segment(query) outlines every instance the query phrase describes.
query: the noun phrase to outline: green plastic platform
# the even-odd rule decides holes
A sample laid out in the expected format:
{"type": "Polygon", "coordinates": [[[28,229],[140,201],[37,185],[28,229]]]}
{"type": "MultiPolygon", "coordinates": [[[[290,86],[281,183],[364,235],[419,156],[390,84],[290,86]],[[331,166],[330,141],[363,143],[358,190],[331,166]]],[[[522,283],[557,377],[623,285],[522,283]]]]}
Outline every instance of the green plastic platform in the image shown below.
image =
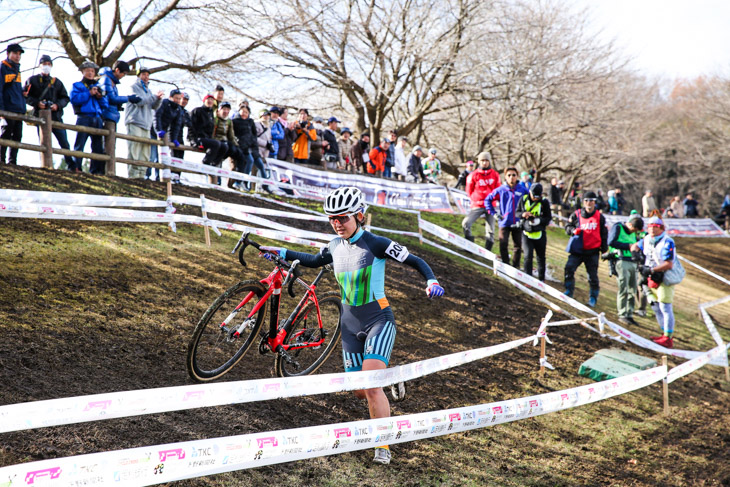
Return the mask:
{"type": "Polygon", "coordinates": [[[607,380],[635,373],[639,370],[645,370],[655,366],[657,362],[655,360],[628,352],[618,349],[603,349],[596,352],[594,356],[582,364],[579,369],[579,375],[590,378],[596,381],[600,381],[607,380]]]}

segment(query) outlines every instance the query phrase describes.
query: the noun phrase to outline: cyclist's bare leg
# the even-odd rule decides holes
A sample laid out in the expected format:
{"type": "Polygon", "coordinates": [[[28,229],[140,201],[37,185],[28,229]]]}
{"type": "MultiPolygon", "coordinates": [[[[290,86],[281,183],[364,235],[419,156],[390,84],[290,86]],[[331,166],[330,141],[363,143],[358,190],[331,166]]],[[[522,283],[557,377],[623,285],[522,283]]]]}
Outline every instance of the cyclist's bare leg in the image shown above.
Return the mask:
{"type": "MultiPolygon", "coordinates": [[[[355,391],[356,398],[367,399],[371,419],[374,418],[390,417],[390,405],[387,397],[382,388],[375,388],[355,391]]],[[[380,360],[376,359],[364,359],[362,371],[375,370],[381,370],[386,368],[386,364],[380,360]]]]}

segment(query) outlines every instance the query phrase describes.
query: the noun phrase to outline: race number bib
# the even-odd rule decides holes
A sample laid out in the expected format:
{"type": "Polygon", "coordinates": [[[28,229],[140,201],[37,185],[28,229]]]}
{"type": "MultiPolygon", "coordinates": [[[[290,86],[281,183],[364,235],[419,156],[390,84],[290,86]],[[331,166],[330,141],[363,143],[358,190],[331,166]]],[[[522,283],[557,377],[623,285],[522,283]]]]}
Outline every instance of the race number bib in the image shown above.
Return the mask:
{"type": "Polygon", "coordinates": [[[409,252],[406,247],[393,241],[392,240],[385,252],[386,255],[400,262],[404,262],[408,256],[409,252]]]}

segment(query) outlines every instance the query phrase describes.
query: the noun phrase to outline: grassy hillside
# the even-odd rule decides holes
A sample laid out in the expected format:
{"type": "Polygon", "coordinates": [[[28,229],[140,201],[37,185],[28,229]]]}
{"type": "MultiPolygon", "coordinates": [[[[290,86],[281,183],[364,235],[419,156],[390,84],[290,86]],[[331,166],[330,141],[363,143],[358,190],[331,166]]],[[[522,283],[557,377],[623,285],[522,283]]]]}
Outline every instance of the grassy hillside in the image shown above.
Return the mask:
{"type": "MultiPolygon", "coordinates": [[[[270,264],[251,255],[249,268],[243,269],[229,253],[239,235],[225,232],[206,248],[201,228],[181,225],[174,234],[163,225],[3,219],[0,235],[0,325],[4,338],[0,345],[0,404],[113,391],[189,384],[184,362],[187,344],[196,321],[215,297],[238,280],[263,277],[270,264]]],[[[184,486],[265,485],[479,486],[630,485],[730,485],[730,388],[720,367],[707,367],[670,385],[671,417],[663,417],[660,385],[580,408],[476,431],[394,446],[394,461],[388,468],[372,465],[367,451],[219,475],[176,483],[184,486]]],[[[398,238],[430,263],[448,293],[441,301],[425,300],[421,276],[405,267],[389,264],[386,287],[399,327],[393,362],[402,363],[503,342],[533,334],[546,309],[479,267],[420,244],[417,239],[398,238]]],[[[365,405],[346,393],[186,411],[4,434],[0,440],[0,466],[98,451],[362,419],[368,416],[365,405]]],[[[557,370],[538,375],[538,349],[526,346],[486,360],[412,381],[408,400],[393,406],[394,416],[520,397],[590,383],[577,375],[578,366],[596,350],[616,345],[580,327],[563,327],[552,332],[548,357],[557,370]]],[[[164,199],[164,187],[158,184],[19,167],[0,170],[0,187],[105,194],[164,199]]],[[[729,293],[719,282],[688,268],[688,277],[678,293],[677,347],[707,350],[714,344],[697,313],[697,304],[729,293]]],[[[679,252],[730,277],[729,247],[725,240],[679,240],[679,252]]],[[[224,380],[267,377],[273,374],[273,358],[251,351],[224,380]]],[[[415,216],[373,207],[373,225],[415,230],[415,216]]],[[[175,194],[260,205],[260,201],[241,195],[175,186],[175,194]]],[[[550,232],[549,258],[553,274],[562,279],[565,239],[557,230],[550,232]]],[[[615,285],[602,266],[600,308],[615,318],[615,285]]],[[[730,303],[710,310],[723,337],[730,340],[730,303]]],[[[459,232],[459,217],[453,215],[424,215],[428,219],[459,232]]],[[[647,337],[658,329],[653,319],[642,319],[640,333],[647,337]]],[[[587,286],[578,273],[578,298],[587,299],[587,286]]],[[[292,226],[321,230],[322,226],[281,219],[292,226]]],[[[341,368],[339,356],[332,356],[329,371],[341,368]]],[[[625,344],[627,350],[649,356],[653,353],[625,344]]],[[[196,214],[196,208],[181,208],[181,212],[196,214]]],[[[335,288],[331,277],[323,287],[335,288]]]]}

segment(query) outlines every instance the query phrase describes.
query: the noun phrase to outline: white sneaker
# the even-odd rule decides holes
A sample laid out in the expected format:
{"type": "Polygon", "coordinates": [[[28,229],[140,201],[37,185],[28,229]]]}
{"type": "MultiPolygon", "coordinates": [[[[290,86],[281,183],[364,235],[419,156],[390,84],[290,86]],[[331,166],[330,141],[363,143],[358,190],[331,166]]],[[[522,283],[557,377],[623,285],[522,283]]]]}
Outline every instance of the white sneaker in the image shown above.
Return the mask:
{"type": "Polygon", "coordinates": [[[378,447],[379,448],[375,448],[374,459],[373,457],[373,462],[385,465],[389,464],[391,460],[391,454],[390,450],[386,448],[382,448],[378,447]]]}

